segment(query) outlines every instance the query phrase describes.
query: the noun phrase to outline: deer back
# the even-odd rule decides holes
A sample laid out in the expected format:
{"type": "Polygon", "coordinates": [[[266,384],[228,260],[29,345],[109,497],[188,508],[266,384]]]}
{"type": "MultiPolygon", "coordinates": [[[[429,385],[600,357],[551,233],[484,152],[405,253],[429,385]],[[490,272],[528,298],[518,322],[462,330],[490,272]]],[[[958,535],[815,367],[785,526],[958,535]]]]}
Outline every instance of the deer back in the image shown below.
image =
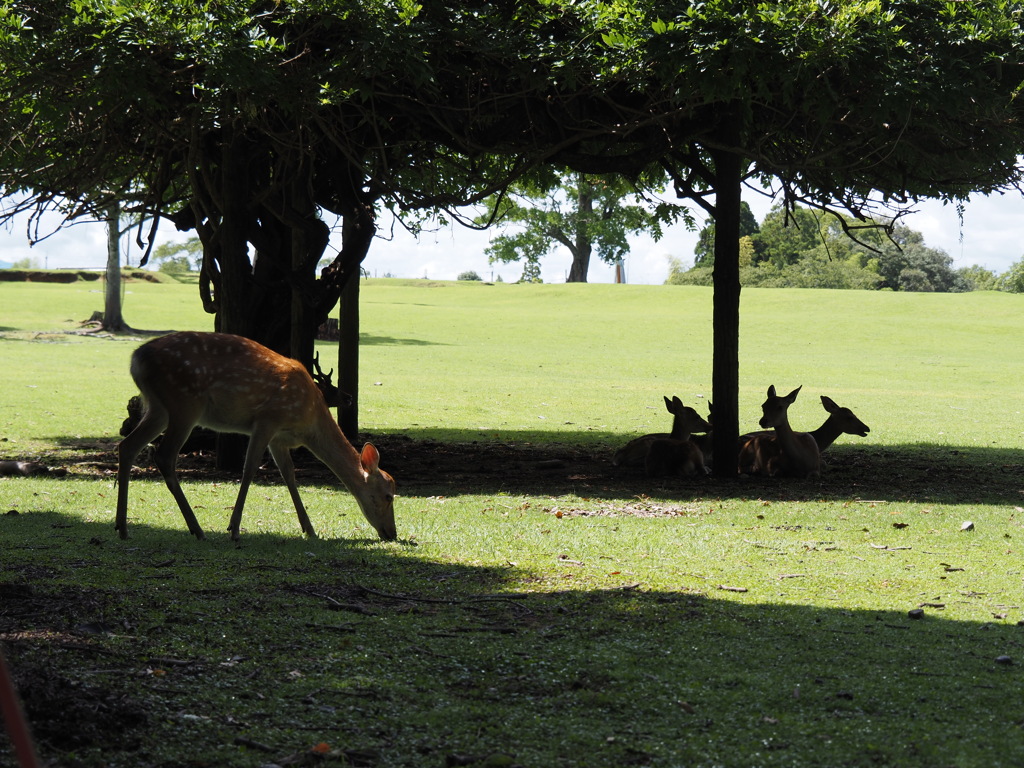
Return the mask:
{"type": "Polygon", "coordinates": [[[680,474],[689,476],[706,474],[703,454],[699,447],[690,439],[682,440],[671,438],[659,438],[651,441],[644,463],[646,475],[653,477],[680,474]]]}
{"type": "Polygon", "coordinates": [[[301,363],[274,352],[251,340],[232,335],[182,332],[158,338],[138,348],[132,358],[131,373],[146,401],[155,402],[173,413],[181,413],[195,423],[215,430],[251,434],[256,425],[273,424],[275,434],[292,434],[299,442],[329,414],[321,392],[301,363]]]}

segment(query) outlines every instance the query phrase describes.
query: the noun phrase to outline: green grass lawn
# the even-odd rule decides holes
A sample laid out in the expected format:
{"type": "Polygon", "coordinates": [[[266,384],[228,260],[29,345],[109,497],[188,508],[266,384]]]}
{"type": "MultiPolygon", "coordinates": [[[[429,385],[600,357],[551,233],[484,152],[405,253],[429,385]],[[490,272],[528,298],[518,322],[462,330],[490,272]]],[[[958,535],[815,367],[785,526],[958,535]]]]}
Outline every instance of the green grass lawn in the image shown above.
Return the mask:
{"type": "MultiPolygon", "coordinates": [[[[70,334],[103,302],[94,285],[0,284],[0,458],[30,458],[69,469],[66,477],[0,477],[0,637],[23,690],[43,757],[67,766],[254,766],[294,762],[373,766],[1015,766],[1024,764],[1024,530],[1023,307],[1020,296],[996,293],[948,295],[746,289],[742,304],[740,428],[754,428],[767,387],[804,388],[789,415],[798,429],[823,422],[822,393],[853,409],[872,429],[868,438],[845,436],[825,455],[830,465],[820,480],[650,479],[611,468],[610,453],[630,437],[671,425],[661,397],[676,394],[703,413],[711,388],[711,292],[679,286],[526,285],[369,280],[362,285],[361,426],[382,447],[382,466],[397,476],[399,542],[379,543],[350,498],[319,472],[303,475],[302,494],[321,540],[302,539],[286,491],[269,467],[249,495],[238,547],[224,533],[238,480],[192,460],[182,481],[210,540],[194,541],[157,474],[139,469],[131,485],[130,540],[113,535],[114,444],[132,386],[126,362],[140,339],[70,334]],[[510,458],[506,475],[484,466],[485,453],[499,447],[510,458]],[[532,454],[565,457],[564,471],[538,470],[532,454]]],[[[137,329],[209,329],[193,286],[131,283],[124,316],[137,329]]]]}

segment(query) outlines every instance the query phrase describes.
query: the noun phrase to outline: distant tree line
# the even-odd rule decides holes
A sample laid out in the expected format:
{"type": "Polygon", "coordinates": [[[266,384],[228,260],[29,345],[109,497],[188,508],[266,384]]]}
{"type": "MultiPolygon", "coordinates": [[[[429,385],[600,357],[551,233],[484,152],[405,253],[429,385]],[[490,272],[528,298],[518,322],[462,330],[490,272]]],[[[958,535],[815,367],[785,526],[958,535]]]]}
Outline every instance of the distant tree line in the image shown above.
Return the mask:
{"type": "MultiPolygon", "coordinates": [[[[882,228],[865,228],[864,223],[801,207],[788,212],[781,206],[774,207],[759,225],[747,204],[742,202],[740,233],[740,276],[742,285],[753,287],[779,287],[888,290],[927,292],[962,292],[976,290],[1000,290],[1019,293],[1024,292],[1024,258],[1018,261],[1005,273],[999,274],[978,265],[953,269],[953,259],[944,250],[926,246],[923,234],[899,223],[888,233],[882,228]]],[[[667,284],[712,285],[715,228],[713,222],[702,229],[695,249],[693,267],[687,267],[680,258],[672,258],[667,284]]]]}

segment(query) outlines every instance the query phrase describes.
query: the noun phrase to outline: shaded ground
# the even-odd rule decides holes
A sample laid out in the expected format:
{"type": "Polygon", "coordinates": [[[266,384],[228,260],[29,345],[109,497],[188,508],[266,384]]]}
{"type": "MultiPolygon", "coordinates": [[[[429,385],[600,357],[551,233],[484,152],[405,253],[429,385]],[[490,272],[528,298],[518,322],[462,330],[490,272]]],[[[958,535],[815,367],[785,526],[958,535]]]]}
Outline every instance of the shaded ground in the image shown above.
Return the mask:
{"type": "MultiPolygon", "coordinates": [[[[393,436],[373,438],[383,457],[382,465],[397,478],[400,493],[413,496],[498,493],[571,498],[559,504],[560,514],[653,516],[681,514],[700,499],[735,497],[780,500],[807,498],[874,502],[918,500],[934,503],[1024,503],[1024,462],[1019,451],[960,449],[943,446],[910,446],[899,449],[852,445],[835,446],[827,455],[831,465],[820,480],[798,481],[763,478],[647,478],[641,470],[618,469],[611,465],[612,446],[535,443],[470,442],[452,443],[393,436]]],[[[40,564],[37,573],[21,573],[15,582],[0,583],[0,639],[13,650],[45,638],[50,657],[22,658],[14,674],[37,740],[61,751],[109,745],[124,749],[123,736],[153,717],[144,703],[102,686],[72,679],[61,671],[86,664],[98,668],[121,663],[91,641],[94,636],[125,628],[112,628],[103,623],[105,597],[95,591],[48,585],[47,566],[40,564]]],[[[95,474],[107,477],[114,471],[113,442],[84,440],[70,446],[77,459],[64,465],[72,476],[95,474]]],[[[201,450],[181,456],[181,475],[225,480],[235,476],[214,471],[211,453],[201,450]]],[[[329,471],[309,456],[298,456],[300,483],[333,482],[329,471]]],[[[261,480],[274,483],[277,472],[268,461],[261,480]]],[[[357,754],[344,757],[351,764],[373,764],[372,755],[363,763],[357,754]]],[[[358,604],[347,599],[336,601],[341,607],[358,604]]],[[[154,468],[136,470],[155,477],[154,468]]]]}
{"type": "MultiPolygon", "coordinates": [[[[397,435],[363,435],[381,450],[381,466],[395,477],[400,495],[419,496],[499,493],[544,496],[574,495],[589,499],[628,500],[649,497],[674,499],[723,498],[912,501],[953,504],[972,503],[1020,505],[1024,500],[1024,450],[923,444],[896,446],[866,445],[855,438],[833,446],[824,455],[822,478],[805,480],[759,477],[647,477],[642,469],[614,467],[610,458],[623,439],[573,443],[571,433],[563,443],[532,439],[530,434],[510,441],[446,441],[397,435]]],[[[70,441],[67,446],[75,461],[57,467],[79,474],[116,472],[114,440],[89,438],[70,441]]],[[[177,463],[182,477],[234,480],[238,474],[215,471],[211,445],[189,444],[177,463]]],[[[337,483],[332,473],[310,455],[300,450],[295,457],[300,482],[337,483]]],[[[277,482],[280,477],[268,456],[261,473],[261,481],[277,482]]],[[[135,473],[158,477],[155,467],[137,468],[135,473]]]]}

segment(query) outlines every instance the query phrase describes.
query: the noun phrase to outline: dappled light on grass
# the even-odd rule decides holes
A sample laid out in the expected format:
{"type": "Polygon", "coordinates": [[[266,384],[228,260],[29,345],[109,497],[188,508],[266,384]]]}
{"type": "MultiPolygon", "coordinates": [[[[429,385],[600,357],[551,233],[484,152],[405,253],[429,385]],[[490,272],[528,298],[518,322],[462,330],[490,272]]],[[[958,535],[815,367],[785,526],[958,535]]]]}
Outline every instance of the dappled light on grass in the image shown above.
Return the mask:
{"type": "MultiPolygon", "coordinates": [[[[613,452],[633,436],[669,428],[662,397],[696,398],[710,382],[709,292],[675,288],[520,286],[514,292],[467,291],[476,301],[452,308],[439,290],[422,297],[371,281],[364,288],[366,334],[363,423],[397,481],[398,542],[379,542],[351,499],[321,464],[299,458],[299,485],[320,539],[304,539],[273,464],[263,466],[251,491],[240,545],[225,533],[238,476],[216,471],[209,453],[185,453],[178,466],[209,539],[195,542],[157,472],[142,458],[132,485],[131,539],[120,543],[113,530],[114,448],[131,385],[126,359],[138,342],[89,339],[70,344],[6,342],[9,424],[3,458],[31,459],[68,470],[65,477],[0,477],[0,636],[35,712],[68,712],[64,720],[35,720],[46,759],[72,760],[50,723],[83,736],[73,753],[78,765],[179,765],[199,759],[225,767],[309,759],[322,744],[326,762],[387,766],[452,765],[507,756],[517,765],[621,767],[628,765],[1015,765],[1024,762],[1015,697],[1024,667],[1020,607],[1024,445],[1010,397],[1020,379],[1020,359],[1004,353],[1020,335],[1017,319],[994,312],[1008,297],[837,296],[830,292],[745,291],[741,413],[755,417],[769,380],[805,386],[794,423],[820,425],[819,393],[835,397],[872,425],[867,438],[845,437],[828,451],[821,479],[650,477],[610,466],[613,452]],[[779,350],[772,320],[783,310],[806,332],[799,343],[779,350]],[[668,325],[697,329],[685,345],[651,344],[668,325]]],[[[180,291],[147,292],[132,324],[169,328],[187,305],[180,291]]],[[[89,304],[33,288],[20,299],[20,312],[89,304]]],[[[194,327],[206,324],[196,301],[194,327]]]]}
{"type": "MultiPolygon", "coordinates": [[[[1019,734],[1020,713],[1007,706],[1006,692],[1020,686],[1022,665],[997,661],[1024,657],[1019,628],[1009,619],[947,620],[950,608],[925,607],[923,620],[907,613],[926,598],[894,587],[893,598],[913,600],[887,609],[886,585],[908,560],[908,529],[895,529],[887,551],[848,544],[861,520],[828,533],[839,548],[807,548],[823,532],[779,524],[788,514],[767,506],[761,528],[723,538],[728,522],[716,522],[732,583],[745,583],[747,592],[722,591],[714,560],[684,546],[689,537],[709,533],[669,519],[675,526],[643,560],[615,548],[616,532],[586,517],[548,521],[587,528],[535,534],[552,540],[549,565],[524,562],[465,564],[452,558],[444,541],[430,536],[420,547],[282,538],[279,534],[250,534],[237,549],[228,542],[202,542],[137,523],[132,541],[118,542],[107,524],[85,522],[77,515],[33,510],[1,518],[3,610],[0,629],[46,756],[67,750],[36,707],[63,707],[73,692],[103,705],[77,711],[77,759],[94,766],[118,757],[139,764],[183,762],[196,754],[237,766],[328,748],[324,754],[375,754],[379,765],[443,764],[449,756],[508,754],[520,765],[568,765],[565,755],[586,755],[587,765],[615,767],[631,763],[726,763],[738,754],[766,764],[894,764],[929,766],[952,754],[971,754],[974,764],[1009,765],[1024,759],[1019,734]],[[848,591],[860,577],[871,579],[872,607],[781,602],[776,594],[812,580],[833,579],[848,591]],[[559,575],[596,566],[606,573],[626,565],[635,573],[622,587],[594,587],[585,578],[566,582],[559,575]],[[813,557],[869,558],[879,558],[855,579],[812,564],[813,557]],[[659,559],[667,548],[679,548],[682,571],[663,572],[659,559]],[[742,566],[759,556],[772,563],[760,576],[742,566]],[[136,717],[124,719],[114,702],[133,707],[136,717]],[[803,558],[804,579],[792,576],[796,558],[803,558]],[[34,562],[40,547],[48,553],[45,567],[34,562]]],[[[529,527],[542,513],[526,510],[524,521],[501,521],[500,526],[529,527]]],[[[451,503],[449,520],[463,517],[475,507],[451,503]]],[[[967,572],[936,570],[935,576],[970,579],[970,561],[967,572]]]]}

